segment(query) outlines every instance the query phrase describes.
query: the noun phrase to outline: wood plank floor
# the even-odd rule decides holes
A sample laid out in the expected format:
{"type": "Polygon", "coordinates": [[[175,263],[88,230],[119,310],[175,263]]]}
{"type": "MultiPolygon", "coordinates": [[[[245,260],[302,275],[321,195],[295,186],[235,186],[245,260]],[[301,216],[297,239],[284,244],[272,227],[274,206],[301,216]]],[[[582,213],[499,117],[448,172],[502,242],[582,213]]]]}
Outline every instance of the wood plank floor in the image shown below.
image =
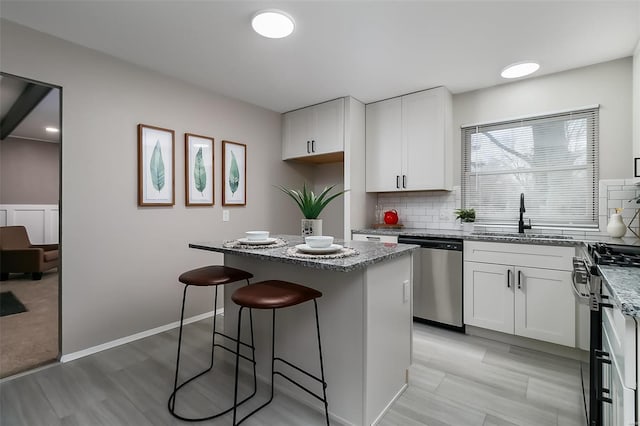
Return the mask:
{"type": "MultiPolygon", "coordinates": [[[[457,425],[585,425],[580,383],[580,366],[578,362],[483,339],[416,324],[414,330],[414,363],[408,388],[381,421],[381,425],[457,425]]],[[[191,424],[174,419],[167,411],[167,398],[172,388],[177,330],[172,330],[71,362],[57,365],[0,383],[0,424],[4,426],[17,425],[84,425],[174,425],[191,424]]],[[[229,365],[220,362],[217,375],[203,378],[186,390],[176,406],[184,415],[197,415],[230,404],[233,385],[233,372],[229,365]]],[[[248,426],[269,425],[324,425],[324,415],[277,393],[272,404],[245,422],[248,426]]],[[[211,320],[205,320],[185,327],[183,361],[185,376],[206,367],[209,361],[207,352],[211,320]]],[[[220,425],[231,424],[230,414],[199,425],[220,425]]],[[[249,392],[249,385],[243,385],[240,392],[249,392]]],[[[266,397],[267,389],[259,387],[260,394],[266,397]]],[[[253,403],[259,405],[264,397],[253,403]]],[[[247,376],[242,383],[250,383],[247,376]]]]}

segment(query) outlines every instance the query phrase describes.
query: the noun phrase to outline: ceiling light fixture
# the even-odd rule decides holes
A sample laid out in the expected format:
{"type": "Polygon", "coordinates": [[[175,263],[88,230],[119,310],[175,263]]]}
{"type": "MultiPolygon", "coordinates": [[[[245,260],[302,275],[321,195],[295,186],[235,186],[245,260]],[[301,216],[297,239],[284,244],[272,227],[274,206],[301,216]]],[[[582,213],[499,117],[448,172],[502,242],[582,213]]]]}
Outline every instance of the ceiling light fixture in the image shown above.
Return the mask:
{"type": "Polygon", "coordinates": [[[45,127],[45,131],[51,133],[58,133],[59,131],[59,129],[55,127],[45,127]]]}
{"type": "Polygon", "coordinates": [[[251,22],[252,28],[259,34],[268,38],[281,38],[289,36],[294,31],[295,25],[293,18],[291,16],[280,10],[271,9],[260,11],[254,15],[251,22]]]}
{"type": "Polygon", "coordinates": [[[537,71],[541,67],[538,63],[530,61],[522,61],[510,65],[506,67],[502,70],[501,75],[503,78],[510,79],[522,77],[529,75],[537,71]]]}

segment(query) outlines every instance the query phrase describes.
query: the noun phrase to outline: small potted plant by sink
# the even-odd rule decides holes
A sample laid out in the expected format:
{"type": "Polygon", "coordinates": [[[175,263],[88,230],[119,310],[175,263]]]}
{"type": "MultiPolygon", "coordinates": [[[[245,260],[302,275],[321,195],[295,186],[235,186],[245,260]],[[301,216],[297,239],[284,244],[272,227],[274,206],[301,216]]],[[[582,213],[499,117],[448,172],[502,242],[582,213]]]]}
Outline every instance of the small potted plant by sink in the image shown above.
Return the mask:
{"type": "Polygon", "coordinates": [[[474,227],[473,223],[475,222],[476,214],[475,210],[472,208],[466,209],[462,208],[454,211],[456,218],[461,220],[463,231],[468,232],[472,232],[474,227]]]}

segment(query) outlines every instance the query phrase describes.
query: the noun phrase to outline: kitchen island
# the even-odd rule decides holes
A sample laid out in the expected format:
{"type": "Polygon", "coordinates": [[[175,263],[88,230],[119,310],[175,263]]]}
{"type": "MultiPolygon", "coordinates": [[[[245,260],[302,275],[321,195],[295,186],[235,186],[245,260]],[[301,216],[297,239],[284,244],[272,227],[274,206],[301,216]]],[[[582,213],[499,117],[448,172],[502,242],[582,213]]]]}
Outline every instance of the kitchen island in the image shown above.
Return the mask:
{"type": "MultiPolygon", "coordinates": [[[[418,247],[413,245],[363,242],[336,242],[353,250],[351,256],[332,259],[317,257],[299,257],[292,248],[303,242],[300,236],[280,235],[276,237],[286,244],[275,248],[239,248],[224,242],[209,242],[188,244],[192,248],[223,253],[225,265],[246,270],[254,274],[253,282],[271,279],[287,280],[319,290],[324,294],[318,301],[323,353],[330,415],[343,424],[366,425],[374,424],[406,387],[411,360],[412,322],[411,293],[412,253],[418,247]]],[[[320,375],[312,304],[303,304],[289,308],[277,312],[276,353],[314,374],[320,375]]],[[[253,316],[258,376],[267,383],[270,375],[271,326],[270,312],[253,310],[253,316]]],[[[237,307],[230,299],[231,293],[242,284],[227,285],[224,298],[225,314],[225,333],[234,337],[237,331],[237,307]]],[[[284,380],[276,378],[276,389],[322,410],[320,403],[284,380]]],[[[301,377],[301,382],[312,389],[317,389],[318,385],[301,377]]],[[[243,322],[243,340],[248,338],[248,320],[243,322]]]]}

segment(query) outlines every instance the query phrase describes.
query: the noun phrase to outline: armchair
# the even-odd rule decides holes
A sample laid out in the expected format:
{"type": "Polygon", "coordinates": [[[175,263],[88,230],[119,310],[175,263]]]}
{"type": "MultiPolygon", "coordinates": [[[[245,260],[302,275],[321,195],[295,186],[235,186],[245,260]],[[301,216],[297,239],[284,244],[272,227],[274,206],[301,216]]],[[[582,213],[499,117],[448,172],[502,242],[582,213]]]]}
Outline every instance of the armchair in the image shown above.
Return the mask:
{"type": "Polygon", "coordinates": [[[31,245],[25,226],[7,226],[5,227],[0,227],[0,281],[4,281],[8,279],[9,273],[31,273],[34,280],[41,280],[43,272],[59,266],[59,255],[58,244],[36,245],[31,245]]]}

